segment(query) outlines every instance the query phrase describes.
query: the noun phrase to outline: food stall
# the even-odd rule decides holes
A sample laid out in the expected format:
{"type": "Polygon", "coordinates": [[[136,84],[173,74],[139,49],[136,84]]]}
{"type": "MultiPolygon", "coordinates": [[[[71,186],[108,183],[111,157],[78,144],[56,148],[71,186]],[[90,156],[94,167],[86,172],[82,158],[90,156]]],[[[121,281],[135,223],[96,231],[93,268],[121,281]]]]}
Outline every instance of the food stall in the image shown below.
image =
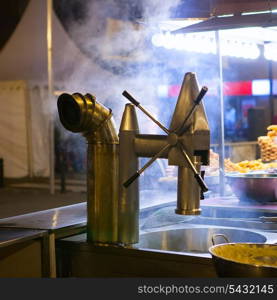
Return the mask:
{"type": "MultiPolygon", "coordinates": [[[[269,245],[276,244],[276,166],[273,148],[275,147],[275,128],[267,113],[260,125],[262,131],[256,131],[249,141],[245,132],[254,128],[247,125],[248,109],[260,103],[255,97],[264,93],[257,86],[256,78],[249,79],[253,66],[248,60],[257,59],[261,65],[261,42],[251,37],[249,41],[244,40],[251,30],[234,39],[235,32],[227,31],[225,35],[217,32],[221,26],[239,21],[235,17],[230,21],[227,17],[210,21],[219,21],[220,25],[214,27],[215,32],[209,34],[205,28],[205,34],[194,34],[202,31],[194,25],[177,30],[178,36],[163,30],[158,34],[153,36],[151,41],[156,48],[156,57],[168,57],[166,71],[180,70],[180,61],[186,61],[185,67],[189,69],[185,76],[177,72],[172,73],[173,81],[161,80],[157,90],[160,110],[158,114],[162,119],[154,117],[145,107],[143,101],[126,91],[122,91],[124,97],[133,104],[126,104],[119,129],[119,141],[113,134],[107,134],[110,154],[115,152],[111,149],[119,143],[119,181],[119,196],[118,209],[113,204],[118,200],[111,197],[110,202],[104,204],[100,201],[89,197],[88,216],[88,234],[79,235],[59,240],[57,246],[62,276],[156,276],[213,277],[223,273],[218,273],[209,250],[212,244],[231,243],[249,243],[269,245]],[[229,146],[233,152],[232,157],[225,155],[226,146],[224,136],[225,122],[225,97],[248,96],[249,92],[254,99],[237,101],[241,106],[235,110],[236,118],[241,117],[242,121],[233,132],[233,137],[239,138],[229,146]],[[158,159],[168,160],[162,176],[158,176],[156,189],[146,189],[141,184],[138,198],[137,177],[143,178],[147,183],[147,168],[158,159]],[[134,109],[141,111],[163,131],[163,135],[145,135],[139,131],[134,109]],[[106,205],[110,206],[110,229],[105,227],[105,237],[97,229],[101,227],[100,215],[106,211],[106,205]],[[240,79],[242,91],[234,81],[234,72],[243,73],[245,77],[240,79]],[[209,91],[206,96],[204,91],[192,77],[194,72],[209,91]],[[163,122],[168,116],[165,112],[165,106],[171,107],[170,124],[166,126],[163,122]],[[227,72],[229,84],[224,86],[223,79],[223,62],[227,72]],[[194,169],[187,156],[192,159],[191,153],[198,153],[199,161],[193,160],[194,169]],[[150,158],[139,168],[137,157],[150,158]],[[205,171],[204,184],[201,179],[200,171],[205,171]],[[207,116],[200,103],[203,97],[207,116]],[[114,208],[118,213],[115,218],[112,212],[114,208]],[[223,57],[232,56],[228,61],[224,61],[223,57]],[[178,99],[174,109],[174,97],[178,99]],[[117,223],[118,232],[113,232],[117,223]],[[240,155],[235,150],[240,147],[240,155]],[[210,191],[206,190],[206,185],[210,186],[210,191]],[[232,69],[233,64],[239,71],[232,69]],[[203,168],[197,168],[200,162],[203,168]],[[134,230],[139,228],[139,234],[134,230]],[[256,188],[253,195],[252,188],[256,188]],[[138,205],[140,210],[138,219],[138,205]],[[97,213],[95,207],[100,208],[97,213]]],[[[93,149],[94,137],[87,134],[93,131],[93,123],[87,124],[88,112],[85,107],[92,102],[96,108],[98,103],[87,95],[60,95],[58,105],[61,122],[69,130],[76,132],[84,132],[90,144],[89,155],[100,168],[101,164],[95,162],[97,150],[93,149]],[[70,107],[77,118],[72,123],[66,114],[70,107]]],[[[266,264],[272,272],[267,276],[276,276],[276,246],[272,246],[273,256],[271,261],[265,262],[257,258],[256,265],[266,264]]],[[[98,178],[93,168],[88,171],[88,176],[108,187],[104,182],[110,182],[109,186],[114,188],[110,193],[114,196],[118,192],[112,183],[114,178],[98,178]]],[[[101,198],[101,193],[89,179],[88,191],[93,191],[101,198]]],[[[114,159],[106,165],[103,160],[103,168],[116,168],[114,159]]],[[[272,107],[273,91],[271,86],[271,96],[265,111],[272,107]]],[[[91,116],[91,121],[100,125],[101,121],[91,116]]],[[[235,271],[231,276],[241,276],[246,274],[235,271]]],[[[261,276],[267,274],[254,272],[252,276],[261,276]]],[[[107,143],[107,139],[103,138],[100,143],[107,143]]],[[[264,68],[259,69],[261,75],[264,68]]]]}
{"type": "MultiPolygon", "coordinates": [[[[145,106],[144,100],[130,92],[121,90],[126,105],[121,118],[119,133],[115,129],[112,111],[97,98],[89,93],[61,93],[58,98],[58,112],[61,123],[69,131],[82,134],[88,142],[87,203],[0,220],[0,228],[18,228],[26,230],[41,230],[46,238],[47,250],[45,255],[49,277],[196,277],[239,276],[277,277],[277,205],[276,144],[277,128],[268,117],[262,125],[265,135],[256,136],[256,140],[247,141],[245,122],[237,126],[231,134],[240,138],[239,143],[225,140],[223,132],[234,128],[224,128],[226,92],[223,83],[223,56],[235,53],[225,46],[234,42],[237,49],[246,50],[245,59],[253,59],[260,55],[258,43],[235,42],[229,37],[222,40],[218,31],[222,24],[214,29],[213,35],[197,36],[181,30],[181,36],[166,32],[152,38],[154,56],[160,51],[160,58],[168,57],[168,68],[162,69],[169,72],[173,69],[182,71],[161,79],[161,84],[154,87],[159,108],[158,118],[145,106]],[[226,251],[232,256],[242,257],[242,261],[234,261],[235,266],[250,266],[250,273],[243,273],[240,269],[230,268],[232,272],[227,274],[221,271],[222,264],[226,263],[223,251],[216,246],[232,245],[242,246],[239,252],[226,251]],[[162,134],[141,131],[140,127],[144,122],[138,122],[137,111],[141,112],[161,130],[162,134]],[[154,179],[157,183],[153,188],[147,188],[137,180],[147,183],[147,173],[156,162],[163,171],[154,179]],[[253,246],[252,256],[246,251],[246,243],[253,246]],[[202,50],[191,59],[193,50],[202,50]],[[226,156],[228,147],[232,150],[232,156],[226,156]],[[147,158],[146,162],[140,165],[140,158],[147,158]],[[180,58],[187,63],[180,67],[180,58]],[[170,115],[169,125],[163,122],[170,115]],[[165,113],[165,107],[169,107],[170,113],[165,113]],[[248,257],[243,257],[241,253],[248,253],[248,257]]],[[[236,66],[240,64],[234,57],[225,62],[229,71],[232,64],[236,66]]],[[[251,101],[236,101],[248,104],[239,108],[242,115],[247,106],[251,101]]],[[[227,89],[236,90],[236,85],[229,84],[227,89]]],[[[249,82],[242,79],[244,86],[249,86],[249,82]]],[[[245,96],[245,90],[238,96],[245,96]]]]}

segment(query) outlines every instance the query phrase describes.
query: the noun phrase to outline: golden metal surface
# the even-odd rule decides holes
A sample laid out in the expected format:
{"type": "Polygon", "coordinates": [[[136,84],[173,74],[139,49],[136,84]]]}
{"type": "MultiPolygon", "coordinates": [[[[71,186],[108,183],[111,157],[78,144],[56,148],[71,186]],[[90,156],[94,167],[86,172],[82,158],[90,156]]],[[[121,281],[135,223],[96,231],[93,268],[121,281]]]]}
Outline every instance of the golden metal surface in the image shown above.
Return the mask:
{"type": "Polygon", "coordinates": [[[62,94],[58,99],[58,109],[60,119],[65,128],[73,132],[80,132],[87,138],[88,144],[88,149],[87,184],[88,188],[87,195],[87,237],[89,241],[103,243],[117,243],[118,197],[118,137],[116,133],[111,111],[96,101],[95,97],[89,94],[83,95],[76,93],[71,95],[67,94],[62,94]]]}
{"type": "Polygon", "coordinates": [[[169,131],[148,112],[130,95],[125,90],[124,94],[133,103],[126,105],[122,119],[118,139],[113,122],[111,111],[96,101],[95,97],[89,94],[83,95],[76,93],[71,95],[63,93],[58,99],[58,108],[60,119],[65,128],[74,132],[81,132],[88,140],[88,172],[87,176],[88,194],[87,202],[88,229],[88,240],[95,243],[122,244],[126,245],[138,242],[139,232],[139,198],[138,183],[135,179],[158,158],[168,158],[170,164],[179,166],[177,194],[178,196],[176,214],[200,214],[200,192],[208,190],[199,174],[201,164],[208,165],[210,142],[209,128],[203,104],[197,100],[200,96],[197,79],[195,73],[186,73],[182,85],[169,131]],[[160,135],[144,135],[140,134],[135,110],[135,106],[139,107],[147,116],[164,130],[170,136],[160,135]],[[152,158],[138,171],[138,160],[141,155],[152,158]],[[182,147],[182,152],[176,150],[178,146],[182,147]]]}

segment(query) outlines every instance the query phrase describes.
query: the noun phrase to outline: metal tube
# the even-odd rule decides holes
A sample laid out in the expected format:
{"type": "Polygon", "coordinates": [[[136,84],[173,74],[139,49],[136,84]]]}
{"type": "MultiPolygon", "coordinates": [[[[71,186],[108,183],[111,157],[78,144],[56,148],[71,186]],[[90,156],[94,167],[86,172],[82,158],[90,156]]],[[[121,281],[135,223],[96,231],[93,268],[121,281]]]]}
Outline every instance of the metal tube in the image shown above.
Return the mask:
{"type": "Polygon", "coordinates": [[[27,147],[28,171],[28,175],[31,177],[29,178],[33,178],[34,174],[33,156],[33,152],[32,133],[32,109],[30,101],[30,97],[28,93],[26,86],[24,90],[26,99],[25,103],[26,115],[26,131],[27,147]]]}
{"type": "Polygon", "coordinates": [[[96,243],[112,244],[117,242],[117,229],[118,225],[117,221],[118,199],[118,145],[114,144],[96,143],[93,141],[88,140],[88,153],[87,192],[87,240],[96,243]]]}
{"type": "MultiPolygon", "coordinates": [[[[140,157],[151,157],[157,153],[168,143],[167,139],[168,137],[164,135],[160,135],[142,134],[138,134],[135,136],[134,145],[136,154],[140,157]]],[[[160,156],[158,157],[162,158],[167,158],[168,154],[168,151],[166,151],[160,156]]]]}
{"type": "Polygon", "coordinates": [[[72,95],[66,94],[62,94],[58,99],[58,109],[61,122],[65,128],[73,132],[81,132],[86,137],[88,142],[87,191],[87,238],[90,242],[105,244],[116,244],[118,241],[118,154],[118,137],[116,133],[111,111],[96,101],[92,95],[82,95],[77,93],[72,95]]]}
{"type": "MultiPolygon", "coordinates": [[[[198,184],[194,177],[192,170],[186,167],[178,167],[178,178],[177,201],[177,207],[175,211],[176,214],[187,215],[198,215],[201,213],[200,202],[200,189],[198,184]]],[[[200,163],[195,161],[196,168],[200,170],[200,163]]]]}
{"type": "Polygon", "coordinates": [[[1,157],[0,160],[0,188],[4,187],[4,161],[1,157]]]}
{"type": "Polygon", "coordinates": [[[273,72],[273,64],[272,60],[269,60],[268,64],[269,72],[268,74],[269,78],[269,84],[270,90],[269,99],[270,117],[270,124],[274,124],[274,117],[275,111],[274,102],[273,85],[273,77],[274,79],[273,72]]]}
{"type": "Polygon", "coordinates": [[[118,217],[119,222],[118,227],[118,239],[121,244],[133,244],[138,242],[139,236],[139,182],[136,181],[126,189],[123,184],[127,179],[137,171],[138,167],[138,157],[136,154],[134,144],[134,140],[139,131],[138,123],[134,105],[130,104],[126,104],[121,123],[119,134],[119,138],[120,142],[119,147],[119,191],[120,191],[118,217]]]}
{"type": "Polygon", "coordinates": [[[219,82],[219,89],[220,111],[220,119],[219,128],[220,132],[219,137],[219,178],[220,192],[220,196],[224,196],[225,194],[225,170],[224,161],[225,157],[224,134],[224,105],[223,84],[223,74],[222,57],[220,45],[220,39],[219,30],[215,31],[215,35],[218,57],[219,82]]]}
{"type": "MultiPolygon", "coordinates": [[[[53,73],[52,50],[52,16],[53,4],[53,0],[47,0],[47,59],[48,81],[48,99],[51,110],[52,104],[53,88],[53,73]]],[[[55,165],[54,148],[54,123],[53,112],[51,111],[49,121],[49,159],[50,181],[50,193],[53,194],[55,193],[55,175],[54,170],[55,172],[54,163],[55,165]]]]}

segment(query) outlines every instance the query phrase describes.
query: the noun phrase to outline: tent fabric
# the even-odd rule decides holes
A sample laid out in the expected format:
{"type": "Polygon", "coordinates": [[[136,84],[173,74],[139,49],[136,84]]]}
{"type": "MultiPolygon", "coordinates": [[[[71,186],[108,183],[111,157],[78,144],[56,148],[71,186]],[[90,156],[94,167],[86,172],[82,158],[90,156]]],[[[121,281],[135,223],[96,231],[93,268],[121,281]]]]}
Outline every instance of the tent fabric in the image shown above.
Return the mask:
{"type": "Polygon", "coordinates": [[[29,87],[27,81],[0,81],[0,103],[1,107],[0,130],[0,158],[4,158],[4,176],[10,178],[16,178],[29,176],[44,177],[49,176],[49,120],[47,112],[48,100],[48,93],[47,88],[38,86],[29,87]]]}
{"type": "MultiPolygon", "coordinates": [[[[46,38],[47,12],[47,0],[31,0],[13,34],[0,52],[0,107],[1,111],[0,126],[0,158],[4,159],[4,177],[49,176],[50,172],[50,141],[50,134],[49,125],[50,117],[56,110],[56,102],[55,97],[49,101],[47,83],[47,42],[46,38]]],[[[77,61],[80,68],[85,65],[87,69],[98,69],[88,58],[84,56],[65,31],[54,12],[52,16],[53,38],[53,78],[56,89],[65,89],[70,84],[69,79],[76,71],[75,67],[77,61]]]]}
{"type": "MultiPolygon", "coordinates": [[[[0,74],[0,80],[24,80],[47,83],[47,42],[46,38],[47,22],[47,9],[46,5],[47,1],[43,0],[31,0],[14,32],[3,48],[0,53],[0,63],[1,67],[0,74]]],[[[77,61],[81,64],[87,64],[93,66],[93,63],[81,52],[68,35],[61,24],[54,11],[52,17],[53,39],[53,64],[54,80],[66,81],[66,77],[73,72],[77,61]]]]}
{"type": "Polygon", "coordinates": [[[4,159],[4,177],[23,177],[29,174],[30,161],[28,155],[29,155],[28,148],[28,127],[26,115],[28,115],[26,101],[26,83],[23,81],[9,81],[5,82],[0,82],[0,99],[1,107],[0,130],[0,157],[4,159]]]}
{"type": "Polygon", "coordinates": [[[48,89],[43,86],[35,85],[37,86],[29,86],[28,91],[28,96],[26,101],[29,101],[30,119],[29,117],[30,131],[30,145],[29,149],[31,157],[31,168],[29,174],[36,177],[48,177],[50,173],[49,158],[50,157],[49,152],[50,150],[49,146],[50,124],[49,114],[48,107],[49,103],[48,94],[48,89]]]}

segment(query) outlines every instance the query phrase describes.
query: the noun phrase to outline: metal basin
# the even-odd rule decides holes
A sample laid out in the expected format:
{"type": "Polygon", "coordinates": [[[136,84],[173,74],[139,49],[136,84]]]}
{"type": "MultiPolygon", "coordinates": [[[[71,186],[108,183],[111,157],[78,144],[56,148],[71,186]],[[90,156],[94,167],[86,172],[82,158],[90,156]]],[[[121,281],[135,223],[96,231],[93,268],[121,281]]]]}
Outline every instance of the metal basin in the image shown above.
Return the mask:
{"type": "MultiPolygon", "coordinates": [[[[139,248],[154,249],[168,251],[180,252],[203,253],[209,253],[209,249],[212,245],[212,237],[217,234],[221,234],[226,236],[230,242],[242,242],[265,243],[267,239],[264,235],[252,231],[229,228],[212,227],[202,228],[186,228],[170,230],[145,233],[140,236],[140,241],[138,245],[139,248]]],[[[226,241],[220,237],[216,237],[216,244],[225,243],[226,241]]]]}
{"type": "Polygon", "coordinates": [[[256,202],[260,203],[273,202],[277,202],[277,174],[263,174],[265,173],[258,174],[252,173],[254,174],[232,174],[226,175],[227,181],[232,189],[233,193],[237,196],[240,201],[245,202],[256,202]]]}

